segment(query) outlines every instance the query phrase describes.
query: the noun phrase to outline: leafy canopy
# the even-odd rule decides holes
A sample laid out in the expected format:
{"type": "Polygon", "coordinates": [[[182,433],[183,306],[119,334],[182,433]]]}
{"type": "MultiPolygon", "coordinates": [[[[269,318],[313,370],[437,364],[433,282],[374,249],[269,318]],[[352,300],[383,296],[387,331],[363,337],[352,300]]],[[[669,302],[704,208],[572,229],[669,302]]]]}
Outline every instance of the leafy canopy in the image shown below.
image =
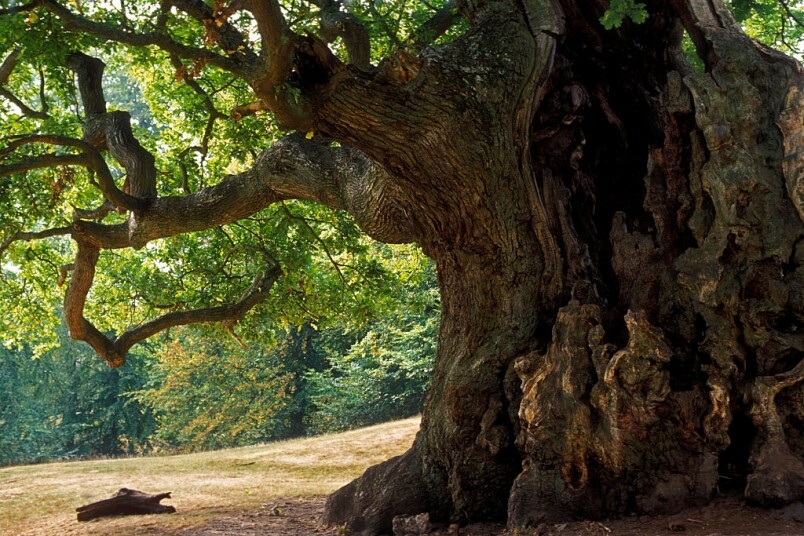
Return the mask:
{"type": "MultiPolygon", "coordinates": [[[[102,86],[110,109],[130,112],[134,135],[156,158],[158,196],[184,195],[219,182],[224,176],[249,170],[258,154],[282,134],[271,114],[245,115],[235,122],[229,112],[255,97],[244,79],[204,58],[204,50],[220,55],[219,34],[230,24],[239,29],[246,41],[221,55],[232,61],[261,46],[252,13],[218,1],[208,4],[216,14],[211,20],[193,16],[203,2],[110,1],[65,3],[61,6],[84,23],[68,24],[57,9],[12,3],[0,12],[0,61],[13,56],[13,68],[0,84],[2,146],[33,132],[81,138],[84,115],[74,73],[65,66],[68,53],[78,50],[99,57],[107,64],[102,86]],[[92,23],[116,30],[125,36],[147,36],[159,31],[176,43],[200,51],[194,60],[150,46],[130,46],[93,33],[92,23]]],[[[304,202],[286,201],[233,224],[198,233],[154,241],[143,248],[103,251],[84,314],[103,332],[117,333],[166,312],[212,306],[235,301],[262,267],[264,251],[279,262],[284,274],[263,306],[237,328],[241,336],[257,336],[266,321],[279,326],[297,325],[309,318],[322,327],[347,323],[359,325],[393,306],[393,289],[428,260],[405,245],[392,250],[367,239],[347,215],[304,202]],[[400,259],[389,265],[379,260],[388,254],[400,259]]],[[[10,348],[32,347],[37,356],[56,344],[57,311],[64,293],[63,283],[77,252],[75,245],[66,235],[47,236],[50,230],[68,229],[77,210],[98,207],[104,202],[94,174],[83,167],[62,163],[0,177],[0,300],[9,312],[0,318],[0,342],[10,348]],[[27,232],[36,240],[17,240],[27,232]]],[[[360,18],[369,33],[372,62],[414,42],[418,27],[444,8],[444,2],[399,1],[395,2],[350,2],[337,12],[360,18]]],[[[280,3],[285,18],[296,32],[326,33],[320,27],[324,12],[340,4],[292,0],[280,3]]],[[[71,152],[64,147],[30,144],[0,154],[12,164],[45,156],[60,158],[71,152]]],[[[112,157],[104,158],[119,186],[126,182],[125,171],[112,157]]],[[[331,48],[346,60],[347,53],[343,38],[332,34],[331,48]]],[[[104,219],[105,224],[124,222],[126,215],[113,212],[104,219]]]]}

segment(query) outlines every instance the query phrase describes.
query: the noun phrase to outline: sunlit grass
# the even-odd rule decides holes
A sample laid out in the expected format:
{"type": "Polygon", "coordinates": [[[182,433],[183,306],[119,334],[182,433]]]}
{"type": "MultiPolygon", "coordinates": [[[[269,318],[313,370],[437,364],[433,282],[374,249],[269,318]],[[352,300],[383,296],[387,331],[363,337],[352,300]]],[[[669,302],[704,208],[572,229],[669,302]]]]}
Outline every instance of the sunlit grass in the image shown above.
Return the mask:
{"type": "Polygon", "coordinates": [[[328,494],[362,473],[368,466],[402,453],[411,445],[419,424],[418,417],[339,434],[274,443],[258,446],[175,456],[56,463],[13,467],[0,469],[0,535],[79,534],[141,534],[179,530],[201,524],[213,517],[256,508],[279,497],[302,497],[328,494]],[[137,516],[104,519],[86,523],[77,523],[75,515],[75,507],[109,497],[122,486],[150,493],[172,492],[172,498],[161,501],[176,507],[178,513],[171,515],[137,516]]]}

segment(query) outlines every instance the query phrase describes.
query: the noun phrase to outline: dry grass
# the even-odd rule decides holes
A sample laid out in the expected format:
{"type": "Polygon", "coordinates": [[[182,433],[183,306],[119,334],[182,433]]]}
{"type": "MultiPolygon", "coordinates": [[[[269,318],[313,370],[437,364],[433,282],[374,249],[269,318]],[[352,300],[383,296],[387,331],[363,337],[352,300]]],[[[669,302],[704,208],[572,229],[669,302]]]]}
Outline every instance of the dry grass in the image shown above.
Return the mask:
{"type": "Polygon", "coordinates": [[[323,495],[331,492],[362,473],[368,466],[402,453],[410,446],[419,424],[418,417],[340,434],[188,455],[58,463],[0,468],[0,535],[150,534],[177,531],[199,525],[213,517],[256,508],[276,498],[323,495]],[[177,515],[119,517],[84,523],[76,522],[75,507],[112,496],[121,486],[151,493],[172,492],[172,498],[162,502],[176,507],[177,515]]]}

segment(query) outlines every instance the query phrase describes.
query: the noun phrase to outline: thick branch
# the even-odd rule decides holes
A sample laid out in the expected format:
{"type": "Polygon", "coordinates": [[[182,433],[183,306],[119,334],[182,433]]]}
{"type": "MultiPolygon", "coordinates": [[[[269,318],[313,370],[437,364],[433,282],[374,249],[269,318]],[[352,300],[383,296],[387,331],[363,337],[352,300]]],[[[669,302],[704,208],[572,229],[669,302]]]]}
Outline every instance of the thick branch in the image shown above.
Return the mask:
{"type": "Polygon", "coordinates": [[[279,125],[285,129],[305,132],[313,130],[312,106],[309,97],[345,67],[320,38],[310,34],[303,38],[289,30],[277,0],[252,0],[247,3],[248,8],[254,16],[262,39],[265,67],[264,71],[250,81],[254,92],[274,114],[279,125]]]}
{"type": "Polygon", "coordinates": [[[290,135],[276,143],[258,157],[253,168],[241,174],[227,176],[217,184],[189,195],[156,198],[148,208],[123,224],[105,225],[87,221],[75,221],[75,236],[81,236],[105,249],[138,248],[153,240],[217,227],[248,217],[273,203],[289,199],[303,199],[317,202],[335,210],[347,210],[366,233],[379,240],[392,243],[401,243],[415,241],[418,231],[408,214],[412,213],[388,173],[362,153],[351,148],[335,147],[297,135],[290,135]]]}
{"type": "MultiPolygon", "coordinates": [[[[86,116],[84,127],[84,140],[97,148],[106,147],[127,172],[128,194],[140,200],[139,206],[156,197],[156,177],[155,158],[143,148],[133,134],[130,123],[130,115],[126,112],[116,112],[106,113],[106,104],[102,87],[102,75],[105,65],[101,60],[77,52],[69,55],[67,65],[78,73],[78,83],[86,116]]],[[[130,210],[129,206],[117,205],[130,210]]]]}
{"type": "Polygon", "coordinates": [[[363,69],[370,66],[370,45],[368,32],[363,24],[353,15],[341,10],[341,3],[333,0],[312,0],[312,3],[321,8],[320,18],[321,34],[325,41],[329,43],[340,37],[345,45],[349,59],[349,63],[363,69]]]}
{"type": "Polygon", "coordinates": [[[87,55],[79,52],[74,52],[67,56],[67,67],[75,71],[78,77],[78,85],[85,114],[88,118],[92,116],[106,113],[106,103],[103,91],[102,82],[103,72],[105,68],[105,63],[99,59],[87,55]]]}
{"type": "Polygon", "coordinates": [[[246,5],[248,10],[253,14],[262,40],[262,49],[264,60],[264,68],[262,73],[250,82],[255,93],[274,114],[281,127],[291,130],[307,131],[311,130],[311,111],[306,99],[302,98],[298,87],[290,87],[287,83],[291,76],[294,66],[294,50],[298,44],[300,38],[288,28],[280,7],[276,0],[249,0],[246,5]]]}
{"type": "Polygon", "coordinates": [[[279,4],[276,0],[251,0],[247,2],[247,8],[253,15],[257,24],[260,35],[262,39],[262,44],[265,55],[269,58],[269,62],[274,61],[273,56],[286,44],[291,34],[286,23],[279,4]]]}

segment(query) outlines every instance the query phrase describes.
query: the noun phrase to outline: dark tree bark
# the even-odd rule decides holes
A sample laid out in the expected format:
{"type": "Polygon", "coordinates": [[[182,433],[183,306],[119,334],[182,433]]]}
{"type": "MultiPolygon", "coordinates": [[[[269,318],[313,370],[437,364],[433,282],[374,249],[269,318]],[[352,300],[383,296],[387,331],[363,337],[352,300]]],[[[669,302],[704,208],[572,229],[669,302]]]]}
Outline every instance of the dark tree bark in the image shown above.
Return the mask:
{"type": "Polygon", "coordinates": [[[804,348],[802,146],[802,69],[798,64],[749,40],[719,2],[648,2],[649,21],[606,32],[597,22],[605,6],[593,1],[533,2],[465,2],[461,6],[474,29],[451,47],[423,52],[412,81],[344,81],[320,106],[316,128],[356,146],[384,165],[400,184],[421,244],[437,262],[444,309],[436,370],[417,440],[408,454],[376,467],[331,497],[323,520],[365,535],[388,532],[393,515],[429,512],[435,518],[461,522],[506,518],[515,527],[573,518],[674,511],[709,500],[719,487],[739,486],[751,502],[779,506],[804,496],[804,450],[800,437],[804,348]],[[704,73],[693,70],[680,52],[683,30],[690,34],[704,63],[704,73]],[[382,92],[381,107],[366,110],[348,99],[378,102],[374,92],[382,92]],[[345,106],[351,113],[335,114],[335,106],[345,106]]]}
{"type": "MultiPolygon", "coordinates": [[[[151,157],[122,132],[125,117],[107,113],[98,99],[87,105],[86,140],[48,139],[83,151],[65,164],[90,166],[104,179],[101,149],[141,171],[136,192],[121,192],[110,179],[98,182],[109,203],[131,212],[125,225],[103,225],[80,216],[68,231],[80,246],[65,304],[73,336],[87,340],[115,367],[144,332],[135,329],[112,341],[96,331],[82,313],[100,249],[141,246],[154,239],[232,222],[281,199],[304,198],[350,213],[369,235],[387,242],[417,242],[437,263],[443,310],[436,367],[417,440],[406,454],[373,468],[329,498],[323,521],[366,535],[390,532],[394,516],[427,512],[434,521],[466,522],[506,518],[514,528],[571,518],[674,511],[709,500],[719,487],[739,488],[754,504],[783,505],[804,496],[804,174],[804,75],[800,64],[747,38],[719,0],[646,1],[648,21],[605,31],[599,21],[609,3],[602,0],[463,0],[455,4],[471,28],[450,44],[428,47],[416,41],[417,56],[402,50],[375,68],[366,67],[365,38],[357,20],[340,12],[339,4],[322,0],[323,38],[293,34],[275,1],[232,3],[251,11],[265,49],[258,55],[246,49],[226,57],[178,44],[166,34],[137,35],[95,25],[51,0],[40,5],[80,30],[130,44],[159,46],[177,58],[195,58],[242,76],[261,101],[237,107],[237,117],[267,108],[287,127],[317,134],[313,140],[291,134],[259,156],[252,170],[185,197],[153,197],[151,157]],[[696,71],[681,54],[684,31],[691,37],[704,68],[696,71]],[[334,57],[324,42],[348,36],[349,65],[334,57]]],[[[267,271],[232,309],[238,318],[269,289],[279,270],[267,271]]],[[[169,2],[198,21],[209,17],[206,3],[190,0],[169,2]]],[[[224,19],[215,38],[225,51],[242,41],[224,19]]],[[[29,159],[0,169],[0,175],[55,164],[45,159],[29,159]]],[[[440,32],[450,18],[445,11],[429,23],[440,32]]],[[[98,98],[87,77],[86,99],[98,98]]],[[[15,240],[43,235],[22,233],[15,240]]]]}

